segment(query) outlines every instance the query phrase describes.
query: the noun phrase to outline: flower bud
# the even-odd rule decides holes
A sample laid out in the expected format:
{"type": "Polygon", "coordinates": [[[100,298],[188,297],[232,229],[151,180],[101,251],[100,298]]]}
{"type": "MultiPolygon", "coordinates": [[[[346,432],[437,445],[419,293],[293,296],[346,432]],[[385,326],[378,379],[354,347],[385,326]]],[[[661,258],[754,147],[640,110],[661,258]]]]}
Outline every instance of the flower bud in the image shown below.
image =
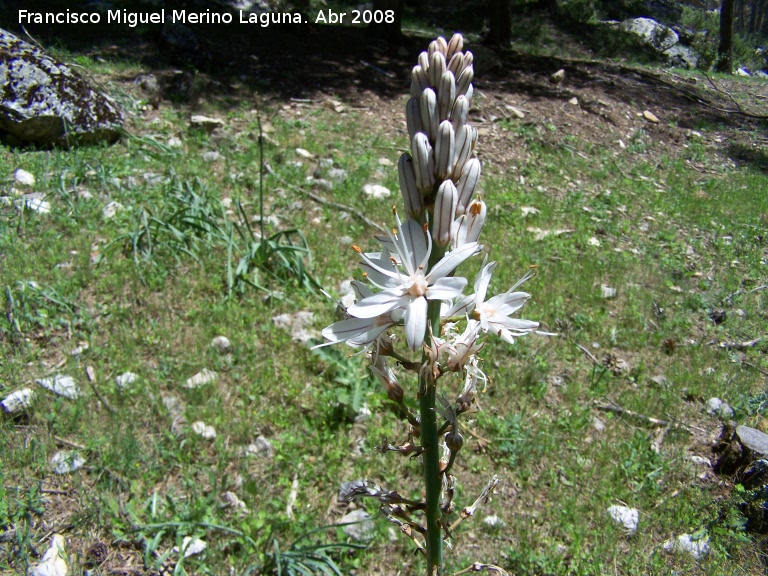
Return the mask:
{"type": "MultiPolygon", "coordinates": [[[[410,140],[417,132],[424,131],[422,126],[419,108],[419,97],[411,97],[406,106],[406,113],[407,127],[410,140]]],[[[421,90],[418,95],[420,96],[423,90],[421,90]]]]}
{"type": "Polygon", "coordinates": [[[465,243],[476,242],[479,238],[482,228],[484,224],[487,212],[486,204],[480,199],[477,199],[471,203],[467,211],[467,224],[466,235],[464,239],[465,243]]]}
{"type": "Polygon", "coordinates": [[[450,177],[452,173],[455,144],[454,130],[449,120],[444,120],[440,125],[436,140],[434,153],[435,161],[435,172],[438,179],[446,179],[450,177]]]}
{"type": "Polygon", "coordinates": [[[450,430],[445,436],[445,441],[446,445],[451,452],[457,452],[463,447],[464,441],[463,435],[459,431],[455,430],[450,430]]]}
{"type": "Polygon", "coordinates": [[[465,163],[457,183],[458,201],[456,214],[458,216],[465,213],[473,195],[481,174],[481,165],[479,159],[473,158],[465,163]]]}
{"type": "Polygon", "coordinates": [[[426,88],[421,94],[419,106],[421,122],[423,131],[428,135],[430,141],[434,143],[437,132],[439,116],[437,108],[437,97],[435,92],[430,88],[426,88]]]}
{"type": "Polygon", "coordinates": [[[430,56],[430,66],[428,75],[431,87],[437,88],[439,85],[443,75],[446,70],[446,63],[444,54],[440,52],[436,52],[430,56]]]}
{"type": "Polygon", "coordinates": [[[426,51],[422,51],[418,57],[418,63],[421,67],[425,73],[428,73],[429,65],[429,55],[426,51]]]}
{"type": "Polygon", "coordinates": [[[461,52],[463,50],[464,40],[462,35],[456,32],[448,43],[446,54],[446,57],[449,59],[457,53],[461,52]]]}
{"type": "Polygon", "coordinates": [[[423,196],[418,189],[415,176],[413,162],[410,154],[405,153],[400,156],[398,164],[399,181],[400,185],[401,193],[403,197],[406,214],[411,218],[418,220],[423,212],[424,208],[423,201],[423,196]]]}
{"type": "Polygon", "coordinates": [[[457,131],[466,124],[469,108],[469,99],[463,95],[455,98],[452,108],[449,115],[454,131],[457,131]]]}
{"type": "Polygon", "coordinates": [[[438,106],[439,118],[442,120],[448,118],[455,101],[456,95],[456,85],[454,75],[449,71],[445,71],[442,75],[438,88],[438,106]]]}
{"type": "Polygon", "coordinates": [[[456,80],[456,90],[457,94],[466,94],[472,80],[474,72],[472,64],[470,64],[460,73],[456,80]]]}
{"type": "Polygon", "coordinates": [[[453,223],[458,195],[455,186],[451,180],[446,180],[440,186],[437,193],[434,209],[434,220],[432,228],[432,236],[437,246],[445,247],[450,243],[451,237],[451,228],[453,223]]]}
{"type": "Polygon", "coordinates": [[[420,192],[425,193],[430,192],[434,184],[434,156],[433,151],[428,139],[427,135],[422,132],[418,132],[413,138],[411,147],[413,166],[417,187],[420,192]]]}
{"type": "Polygon", "coordinates": [[[410,93],[412,97],[419,97],[424,90],[429,86],[429,80],[425,71],[419,64],[412,69],[411,76],[412,80],[410,93]]]}

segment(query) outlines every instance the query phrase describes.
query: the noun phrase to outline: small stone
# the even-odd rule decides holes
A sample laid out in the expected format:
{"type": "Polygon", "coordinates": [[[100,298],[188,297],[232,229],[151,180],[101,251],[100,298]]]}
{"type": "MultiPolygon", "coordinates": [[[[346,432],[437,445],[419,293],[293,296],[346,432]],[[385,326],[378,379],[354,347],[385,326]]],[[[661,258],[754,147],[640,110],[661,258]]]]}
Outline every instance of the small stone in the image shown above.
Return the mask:
{"type": "Polygon", "coordinates": [[[280,328],[288,329],[291,333],[292,339],[299,342],[306,343],[318,336],[318,331],[308,329],[314,320],[314,313],[307,311],[299,311],[293,314],[281,314],[272,318],[273,323],[280,328]]]}
{"type": "Polygon", "coordinates": [[[5,412],[11,414],[23,411],[31,406],[31,403],[34,397],[34,391],[29,388],[23,388],[8,395],[0,404],[5,412]]]}
{"type": "Polygon", "coordinates": [[[613,505],[606,510],[614,522],[622,526],[629,535],[635,534],[637,530],[639,521],[639,512],[637,509],[621,506],[613,505]]]}
{"type": "Polygon", "coordinates": [[[162,396],[162,402],[166,409],[173,418],[179,418],[183,413],[183,408],[181,402],[178,397],[174,396],[162,396]]]}
{"type": "Polygon", "coordinates": [[[707,536],[698,540],[693,540],[689,534],[683,534],[674,539],[670,539],[664,542],[662,546],[665,551],[679,553],[688,553],[693,559],[698,560],[709,554],[710,549],[707,536]]]}
{"type": "Polygon", "coordinates": [[[135,383],[138,378],[137,374],[130,372],[126,372],[122,374],[115,377],[115,383],[116,387],[120,392],[124,392],[128,391],[133,383],[135,383]]]}
{"type": "Polygon", "coordinates": [[[382,199],[387,198],[391,196],[391,191],[387,188],[381,185],[377,184],[366,184],[363,188],[363,194],[368,197],[374,199],[382,199]]]}
{"type": "Polygon", "coordinates": [[[357,413],[354,418],[355,422],[360,423],[370,420],[372,417],[372,412],[368,405],[364,404],[357,413]]]}
{"type": "Polygon", "coordinates": [[[228,508],[232,508],[236,509],[239,513],[247,514],[249,511],[245,503],[233,492],[228,491],[221,495],[221,498],[223,502],[223,507],[228,508]]]}
{"type": "Polygon", "coordinates": [[[45,214],[51,212],[51,205],[50,203],[39,198],[29,198],[25,200],[25,206],[29,209],[33,211],[41,214],[45,214]]]}
{"type": "Polygon", "coordinates": [[[231,347],[231,343],[229,339],[225,336],[220,335],[213,338],[211,342],[211,347],[217,351],[221,353],[228,351],[231,347]]]}
{"type": "Polygon", "coordinates": [[[308,151],[302,148],[297,148],[296,147],[295,152],[297,155],[306,159],[313,159],[314,157],[315,156],[308,151]]]}
{"type": "Polygon", "coordinates": [[[339,521],[339,524],[348,524],[343,527],[343,531],[354,540],[359,541],[367,541],[373,538],[375,528],[370,516],[364,509],[356,509],[344,515],[339,521]]]}
{"type": "Polygon", "coordinates": [[[204,115],[193,115],[190,120],[190,127],[202,129],[209,133],[218,128],[222,128],[226,125],[223,120],[216,118],[208,117],[204,115]]]}
{"type": "Polygon", "coordinates": [[[505,105],[505,108],[510,112],[512,116],[518,119],[523,119],[526,117],[525,116],[524,112],[514,106],[510,105],[505,105]]]}
{"type": "Polygon", "coordinates": [[[41,562],[33,567],[29,572],[29,576],[67,576],[68,572],[68,567],[65,559],[67,555],[65,548],[65,541],[62,535],[56,534],[52,538],[50,546],[44,555],[41,562]]]}
{"type": "Polygon", "coordinates": [[[211,440],[216,438],[217,434],[213,426],[208,425],[201,421],[195,421],[191,426],[192,430],[197,434],[205,439],[211,440]]]}
{"type": "Polygon", "coordinates": [[[494,514],[487,516],[483,519],[483,524],[487,527],[492,529],[504,527],[505,523],[499,516],[494,514]]]}
{"type": "Polygon", "coordinates": [[[663,389],[668,389],[670,386],[670,382],[665,376],[661,375],[657,375],[650,378],[651,381],[663,389]]]}
{"type": "Polygon", "coordinates": [[[106,204],[102,210],[102,216],[106,219],[110,219],[114,217],[117,212],[123,209],[123,205],[115,201],[112,201],[106,204]]]}
{"type": "Polygon", "coordinates": [[[570,104],[574,106],[578,106],[579,102],[577,97],[573,97],[567,102],[570,104]]]}
{"type": "Polygon", "coordinates": [[[604,284],[601,284],[601,296],[606,299],[610,299],[616,297],[617,293],[616,288],[610,287],[604,284]]]}
{"type": "Polygon", "coordinates": [[[272,458],[274,453],[273,445],[268,439],[263,436],[259,436],[254,443],[249,444],[245,451],[245,455],[257,456],[265,458],[272,458]]]}
{"type": "Polygon", "coordinates": [[[328,171],[328,176],[333,179],[340,182],[344,180],[348,177],[347,171],[343,169],[339,168],[333,168],[328,171]]]}
{"type": "Polygon", "coordinates": [[[313,179],[312,184],[317,187],[323,190],[328,191],[332,191],[334,186],[332,182],[326,179],[313,179]]]}
{"type": "Polygon", "coordinates": [[[659,123],[659,121],[658,117],[648,110],[644,110],[642,114],[644,118],[648,121],[652,123],[659,123]]]}
{"type": "Polygon", "coordinates": [[[550,76],[550,81],[554,84],[561,84],[563,81],[565,77],[565,71],[564,69],[560,69],[554,73],[550,76]]]}
{"type": "Polygon", "coordinates": [[[209,383],[215,380],[217,377],[217,373],[206,368],[203,369],[203,370],[186,380],[184,387],[188,389],[194,389],[209,383]]]}
{"type": "Polygon", "coordinates": [[[712,467],[712,463],[709,459],[696,455],[691,455],[690,460],[696,465],[708,467],[712,467]]]}
{"type": "Polygon", "coordinates": [[[33,187],[36,181],[34,175],[22,169],[17,169],[14,173],[14,179],[17,184],[24,186],[33,187]]]}
{"type": "Polygon", "coordinates": [[[521,206],[522,217],[525,218],[529,216],[530,215],[535,215],[540,213],[540,210],[534,207],[528,206],[523,206],[522,208],[521,206]]]}
{"type": "Polygon", "coordinates": [[[202,159],[206,162],[215,162],[221,158],[221,154],[217,151],[206,151],[201,155],[202,159]]]}
{"type": "Polygon", "coordinates": [[[708,414],[714,415],[723,418],[730,418],[734,415],[733,409],[719,398],[713,397],[708,400],[706,404],[706,410],[708,414]]]}
{"type": "Polygon", "coordinates": [[[53,377],[35,380],[36,383],[60,396],[70,399],[77,399],[81,393],[78,385],[72,377],[57,375],[53,377]]]}
{"type": "Polygon", "coordinates": [[[74,472],[80,469],[85,464],[85,460],[80,454],[75,451],[61,451],[54,454],[50,461],[50,465],[53,472],[58,475],[61,475],[74,472]]]}
{"type": "Polygon", "coordinates": [[[768,434],[747,426],[740,425],[736,429],[736,433],[742,445],[763,458],[768,456],[768,434]]]}
{"type": "Polygon", "coordinates": [[[599,247],[602,245],[601,244],[600,240],[595,237],[591,237],[588,241],[589,246],[599,247]]]}
{"type": "Polygon", "coordinates": [[[181,139],[173,136],[169,138],[167,142],[167,146],[171,148],[179,148],[183,146],[183,143],[181,139]]]}
{"type": "MultiPolygon", "coordinates": [[[[184,537],[182,542],[181,549],[185,558],[199,554],[207,548],[207,543],[200,539],[189,537],[184,537]]],[[[174,547],[173,551],[177,553],[179,552],[178,547],[174,547]]]]}
{"type": "Polygon", "coordinates": [[[593,419],[592,424],[594,430],[598,432],[603,432],[605,429],[605,423],[599,418],[595,416],[593,419]]]}

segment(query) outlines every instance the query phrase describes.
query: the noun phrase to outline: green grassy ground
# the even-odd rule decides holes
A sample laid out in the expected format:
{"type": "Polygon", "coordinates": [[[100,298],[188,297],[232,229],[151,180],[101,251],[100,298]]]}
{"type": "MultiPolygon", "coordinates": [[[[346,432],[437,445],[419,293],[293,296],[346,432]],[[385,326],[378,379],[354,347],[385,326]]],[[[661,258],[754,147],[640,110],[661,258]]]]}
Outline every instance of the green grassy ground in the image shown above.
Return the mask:
{"type": "MultiPolygon", "coordinates": [[[[310,310],[315,331],[334,321],[333,303],[254,249],[259,210],[258,118],[250,105],[207,111],[227,122],[220,135],[190,130],[183,107],[164,107],[153,122],[126,93],[123,102],[133,113],[131,134],[112,147],[49,152],[0,148],[0,180],[7,195],[17,167],[33,173],[51,212],[20,211],[16,199],[0,206],[0,285],[3,289],[1,395],[29,386],[37,392],[31,408],[19,417],[0,418],[0,497],[0,572],[21,573],[37,560],[53,531],[66,535],[73,574],[86,565],[96,575],[127,565],[150,573],[166,560],[177,573],[216,574],[265,571],[276,550],[343,515],[334,498],[340,482],[364,477],[416,496],[420,478],[414,462],[372,450],[384,438],[405,438],[382,390],[368,379],[361,359],[342,349],[318,357],[272,318],[310,310]],[[77,401],[54,396],[32,382],[54,374],[71,374],[83,389],[77,401]],[[57,450],[76,448],[87,458],[85,468],[70,475],[53,476],[48,461],[57,450]],[[209,544],[204,553],[179,562],[168,552],[186,536],[201,537],[209,544]],[[261,435],[273,443],[273,457],[249,456],[243,451],[261,435]],[[217,380],[191,391],[184,381],[205,368],[217,372],[217,380]],[[374,415],[364,424],[350,422],[349,411],[364,402],[374,415]],[[129,371],[139,375],[130,391],[118,391],[114,377],[129,371]],[[216,428],[216,439],[205,440],[190,429],[199,420],[216,428]],[[232,350],[220,354],[209,345],[217,334],[230,338],[232,350]],[[106,563],[96,562],[92,546],[101,541],[110,550],[106,563]],[[233,492],[249,511],[224,506],[223,493],[233,492]],[[108,219],[102,209],[113,200],[123,207],[108,219]],[[290,518],[285,510],[293,487],[297,494],[290,518]],[[223,156],[212,163],[200,157],[212,149],[223,156]]],[[[704,402],[715,395],[733,405],[738,422],[764,429],[765,343],[739,350],[720,345],[765,337],[767,292],[755,289],[766,283],[766,174],[748,165],[735,168],[703,143],[673,150],[639,138],[622,151],[574,137],[553,145],[533,124],[509,122],[504,130],[528,152],[527,164],[484,176],[482,187],[491,214],[483,236],[488,254],[500,263],[490,291],[504,290],[535,263],[539,274],[525,286],[533,295],[524,312],[559,336],[522,338],[513,348],[491,341],[481,353],[492,382],[469,426],[474,432],[457,463],[459,506],[469,504],[494,472],[503,479],[493,501],[460,529],[447,563],[457,570],[476,560],[493,562],[516,574],[758,574],[764,569],[758,542],[744,531],[731,483],[691,461],[691,453],[710,458],[709,443],[719,434],[719,419],[704,413],[704,402]],[[683,532],[707,539],[713,551],[701,562],[661,551],[663,541],[683,532]],[[631,537],[612,523],[605,509],[619,502],[640,510],[640,529],[631,537]],[[489,529],[481,520],[497,514],[505,525],[489,529]],[[568,231],[538,239],[534,229],[568,231]],[[611,403],[640,417],[604,410],[611,403]],[[716,324],[710,316],[723,309],[726,321],[716,324]],[[616,289],[615,297],[604,298],[601,285],[616,289]],[[540,210],[523,218],[523,205],[540,210]]],[[[397,169],[380,164],[380,157],[396,162],[402,143],[360,110],[339,114],[320,102],[300,108],[272,103],[260,109],[270,136],[263,152],[271,171],[263,182],[267,237],[288,229],[302,232],[274,239],[308,247],[291,261],[335,295],[342,280],[359,277],[356,256],[342,236],[371,249],[374,230],[336,209],[315,203],[298,190],[325,158],[348,174],[331,192],[314,191],[389,226],[392,199],[376,201],[361,196],[362,185],[375,180],[397,192],[397,169]],[[295,152],[299,146],[315,156],[309,161],[295,152]]],[[[343,573],[416,574],[420,565],[406,539],[393,540],[383,519],[366,549],[331,553],[343,573]]],[[[341,528],[329,528],[308,536],[308,543],[348,541],[341,528]]]]}

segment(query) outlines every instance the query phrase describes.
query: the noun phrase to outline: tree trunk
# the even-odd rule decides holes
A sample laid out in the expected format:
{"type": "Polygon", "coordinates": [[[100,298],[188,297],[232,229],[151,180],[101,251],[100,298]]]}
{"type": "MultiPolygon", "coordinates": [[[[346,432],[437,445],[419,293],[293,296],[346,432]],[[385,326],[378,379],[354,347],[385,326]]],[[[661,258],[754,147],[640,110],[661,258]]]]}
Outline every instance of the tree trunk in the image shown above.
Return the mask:
{"type": "Polygon", "coordinates": [[[378,38],[390,41],[399,41],[402,37],[401,29],[403,6],[403,0],[374,0],[373,5],[373,14],[375,19],[377,14],[383,15],[384,18],[382,22],[376,23],[374,18],[368,28],[372,34],[378,38]]]}
{"type": "Polygon", "coordinates": [[[733,32],[734,28],[734,0],[722,0],[721,4],[720,23],[720,44],[718,50],[718,62],[716,68],[718,72],[732,73],[733,32]]]}
{"type": "Polygon", "coordinates": [[[494,46],[506,46],[510,44],[512,40],[512,33],[511,28],[512,24],[511,13],[511,5],[510,0],[490,0],[490,27],[489,32],[485,39],[485,43],[494,46]]]}

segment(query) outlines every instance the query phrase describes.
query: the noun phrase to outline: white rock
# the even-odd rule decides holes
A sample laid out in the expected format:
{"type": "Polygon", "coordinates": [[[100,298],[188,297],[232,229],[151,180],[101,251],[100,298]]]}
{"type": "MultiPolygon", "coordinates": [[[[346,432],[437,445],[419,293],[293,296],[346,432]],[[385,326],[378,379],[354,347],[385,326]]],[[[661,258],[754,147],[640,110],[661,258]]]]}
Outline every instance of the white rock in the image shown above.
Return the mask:
{"type": "Polygon", "coordinates": [[[226,123],[222,120],[217,118],[208,117],[204,115],[193,115],[190,119],[190,123],[191,127],[201,128],[211,133],[214,129],[224,127],[226,123]]]}
{"type": "Polygon", "coordinates": [[[718,398],[714,397],[708,400],[706,404],[706,409],[707,413],[721,417],[726,418],[732,417],[734,413],[730,405],[718,398]]]}
{"type": "Polygon", "coordinates": [[[175,148],[182,147],[183,143],[181,139],[173,136],[169,138],[167,142],[167,146],[171,148],[175,148]]]}
{"type": "Polygon", "coordinates": [[[696,465],[708,467],[711,467],[712,465],[710,460],[706,458],[696,455],[691,455],[690,460],[696,465]]]}
{"type": "Polygon", "coordinates": [[[366,184],[363,188],[363,194],[368,197],[374,199],[380,199],[387,198],[391,196],[391,191],[387,188],[381,185],[377,184],[366,184]]]}
{"type": "Polygon", "coordinates": [[[123,209],[123,205],[115,201],[112,201],[106,204],[102,210],[102,216],[107,219],[113,218],[117,212],[123,209]]]}
{"type": "Polygon", "coordinates": [[[245,455],[262,457],[267,458],[271,458],[273,455],[273,447],[270,441],[263,436],[259,436],[254,443],[248,445],[245,450],[245,455]]]}
{"type": "Polygon", "coordinates": [[[26,207],[31,210],[38,213],[43,214],[49,213],[51,210],[51,204],[48,202],[38,198],[27,198],[25,202],[26,207]]]}
{"type": "Polygon", "coordinates": [[[606,299],[610,299],[616,297],[617,292],[616,288],[610,287],[604,284],[601,284],[601,293],[602,297],[606,299]]]}
{"type": "Polygon", "coordinates": [[[68,567],[64,558],[66,557],[65,542],[64,537],[56,533],[52,538],[50,547],[45,553],[43,557],[42,562],[34,566],[29,572],[29,576],[67,576],[68,571],[68,567]]]}
{"type": "MultiPolygon", "coordinates": [[[[181,548],[184,558],[196,555],[206,549],[207,543],[200,539],[189,537],[184,537],[181,548]]],[[[174,547],[173,551],[177,553],[179,552],[178,547],[174,547]]]]}
{"type": "Polygon", "coordinates": [[[59,451],[51,458],[50,463],[52,471],[56,474],[61,475],[74,472],[80,469],[85,464],[85,460],[77,451],[59,451]]]}
{"type": "Polygon", "coordinates": [[[34,397],[34,391],[29,388],[23,388],[8,395],[0,404],[6,413],[14,413],[22,411],[29,408],[34,397]]]}
{"type": "Polygon", "coordinates": [[[496,514],[487,516],[483,520],[483,524],[490,528],[499,528],[504,526],[504,521],[498,516],[496,514]]]}
{"type": "Polygon", "coordinates": [[[69,353],[71,356],[76,357],[80,356],[84,352],[89,349],[89,345],[87,342],[83,342],[69,353]]]}
{"type": "Polygon", "coordinates": [[[691,536],[687,534],[682,534],[675,538],[665,541],[663,545],[663,549],[668,552],[683,553],[688,553],[696,560],[701,559],[709,553],[710,549],[707,536],[698,540],[692,540],[691,536]]]}
{"type": "Polygon", "coordinates": [[[308,328],[314,320],[314,314],[308,311],[300,311],[293,314],[283,314],[273,317],[272,320],[277,327],[287,329],[291,332],[292,339],[304,343],[319,336],[319,332],[315,330],[309,330],[308,328]]]}
{"type": "Polygon", "coordinates": [[[639,521],[639,511],[636,509],[623,506],[613,505],[606,510],[614,522],[621,525],[629,535],[636,533],[639,521]]]}
{"type": "Polygon", "coordinates": [[[215,162],[221,158],[221,154],[217,151],[206,151],[201,155],[202,159],[206,162],[215,162]]]}
{"type": "Polygon", "coordinates": [[[308,151],[302,148],[297,148],[296,147],[295,152],[297,155],[307,159],[311,159],[314,158],[313,154],[312,154],[308,151]]]}
{"type": "Polygon", "coordinates": [[[221,353],[225,352],[231,348],[231,343],[229,339],[225,336],[220,335],[213,338],[211,342],[211,347],[221,353]]]}
{"type": "Polygon", "coordinates": [[[217,435],[215,430],[212,426],[208,425],[201,421],[195,421],[191,426],[192,430],[197,434],[205,439],[209,439],[210,440],[215,439],[217,435]]]}
{"type": "Polygon", "coordinates": [[[206,368],[203,369],[203,370],[186,380],[184,387],[188,389],[194,389],[209,383],[215,380],[217,377],[217,373],[206,368]]]}
{"type": "Polygon", "coordinates": [[[22,169],[17,169],[14,173],[14,179],[17,184],[25,186],[32,187],[35,185],[35,178],[33,174],[22,169]]]}
{"type": "Polygon", "coordinates": [[[354,419],[356,423],[361,423],[370,420],[372,417],[372,412],[368,405],[364,404],[360,409],[354,419]]]}
{"type": "Polygon", "coordinates": [[[222,494],[223,507],[228,508],[234,508],[238,511],[244,514],[250,512],[245,504],[234,492],[228,491],[222,494]]]}
{"type": "Polygon", "coordinates": [[[603,432],[605,429],[605,423],[599,418],[595,416],[596,417],[593,417],[592,425],[594,430],[598,432],[603,432]]]}
{"type": "Polygon", "coordinates": [[[559,236],[565,234],[574,232],[574,229],[564,229],[544,230],[538,227],[528,227],[525,229],[529,232],[534,234],[535,240],[539,241],[549,236],[559,236]]]}
{"type": "Polygon", "coordinates": [[[599,247],[602,245],[601,244],[600,240],[595,237],[591,237],[588,241],[589,246],[599,247]]]}
{"type": "Polygon", "coordinates": [[[374,536],[374,525],[369,514],[363,509],[356,509],[344,515],[339,521],[339,524],[351,523],[343,527],[344,532],[356,541],[368,541],[374,536]]]}
{"type": "Polygon", "coordinates": [[[339,182],[345,180],[348,176],[347,171],[343,169],[339,168],[333,168],[329,170],[328,175],[331,178],[339,182]]]}
{"type": "Polygon", "coordinates": [[[540,210],[534,207],[527,206],[523,206],[522,208],[521,206],[522,217],[525,218],[530,215],[535,215],[540,213],[540,210]]]}
{"type": "Polygon", "coordinates": [[[57,375],[53,377],[35,380],[36,383],[60,396],[70,399],[77,399],[81,393],[79,387],[73,377],[57,375]]]}
{"type": "Polygon", "coordinates": [[[523,119],[526,117],[525,116],[524,112],[514,106],[510,105],[505,105],[505,107],[512,115],[513,116],[519,119],[523,119]]]}
{"type": "Polygon", "coordinates": [[[115,377],[115,383],[118,391],[123,392],[128,391],[133,383],[138,379],[138,375],[134,373],[130,372],[126,372],[122,374],[115,377]]]}

